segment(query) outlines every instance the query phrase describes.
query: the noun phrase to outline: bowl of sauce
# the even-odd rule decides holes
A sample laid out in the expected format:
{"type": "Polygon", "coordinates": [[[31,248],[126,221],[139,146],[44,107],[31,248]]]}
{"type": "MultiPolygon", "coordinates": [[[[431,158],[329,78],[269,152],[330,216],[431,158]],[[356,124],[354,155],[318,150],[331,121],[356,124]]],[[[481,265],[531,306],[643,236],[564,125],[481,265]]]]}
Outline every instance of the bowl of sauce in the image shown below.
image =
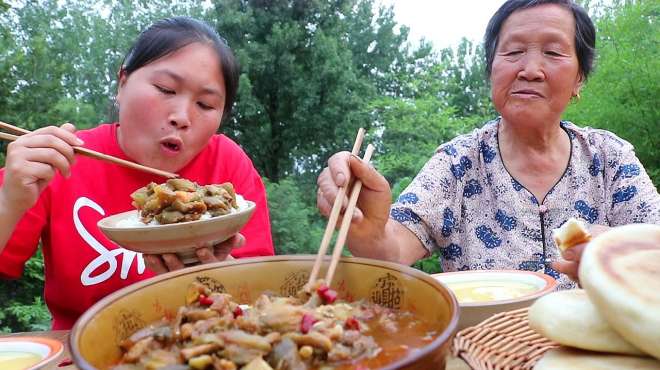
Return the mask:
{"type": "Polygon", "coordinates": [[[453,292],[457,299],[461,310],[458,328],[459,330],[479,323],[497,313],[523,308],[529,306],[538,298],[554,290],[557,285],[557,280],[547,275],[536,272],[512,270],[476,270],[472,271],[449,272],[431,275],[444,284],[453,292]]]}
{"type": "Polygon", "coordinates": [[[63,352],[63,347],[62,343],[54,339],[37,337],[8,337],[6,338],[0,338],[0,369],[7,370],[30,370],[40,368],[63,352]]]}

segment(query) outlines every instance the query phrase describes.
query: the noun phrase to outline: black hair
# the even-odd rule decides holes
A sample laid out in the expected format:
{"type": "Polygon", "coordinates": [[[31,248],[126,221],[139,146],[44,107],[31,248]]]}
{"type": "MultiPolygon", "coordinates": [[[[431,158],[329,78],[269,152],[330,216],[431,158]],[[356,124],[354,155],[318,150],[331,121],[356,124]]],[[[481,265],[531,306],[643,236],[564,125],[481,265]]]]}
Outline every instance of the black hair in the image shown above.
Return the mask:
{"type": "Polygon", "coordinates": [[[213,47],[220,61],[220,67],[224,78],[226,94],[223,115],[223,119],[228,118],[236,98],[239,80],[239,65],[233,53],[227,43],[213,28],[203,21],[188,17],[174,17],[160,20],[156,22],[142,32],[125,57],[121,69],[128,76],[133,72],[146,65],[179,49],[195,42],[205,43],[213,47]]]}
{"type": "Polygon", "coordinates": [[[557,4],[562,6],[571,11],[574,17],[576,26],[575,35],[575,45],[580,71],[585,80],[592,71],[595,55],[596,31],[593,23],[585,9],[572,0],[508,0],[499,8],[489,21],[484,38],[484,42],[486,57],[486,73],[489,78],[492,71],[492,65],[499,40],[499,34],[502,26],[511,14],[518,10],[530,8],[545,4],[557,4]]]}

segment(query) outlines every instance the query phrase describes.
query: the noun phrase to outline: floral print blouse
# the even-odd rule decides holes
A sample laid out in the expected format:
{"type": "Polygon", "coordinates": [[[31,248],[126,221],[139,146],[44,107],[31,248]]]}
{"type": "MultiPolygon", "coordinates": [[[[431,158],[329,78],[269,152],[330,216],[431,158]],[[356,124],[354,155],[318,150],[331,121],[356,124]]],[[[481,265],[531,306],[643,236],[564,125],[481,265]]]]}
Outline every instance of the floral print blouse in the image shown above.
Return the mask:
{"type": "Polygon", "coordinates": [[[551,236],[551,230],[560,226],[570,217],[580,218],[591,224],[613,226],[634,223],[647,223],[660,224],[660,196],[635,154],[632,145],[607,131],[585,127],[581,128],[569,122],[560,123],[571,139],[571,151],[569,163],[564,174],[542,201],[538,200],[509,174],[504,166],[499,153],[498,130],[499,118],[468,134],[460,136],[440,146],[413,181],[401,194],[391,209],[390,217],[406,226],[417,236],[430,253],[438,250],[443,271],[487,269],[512,269],[541,271],[558,279],[564,288],[572,286],[569,279],[550,268],[550,262],[561,258],[551,236]]]}

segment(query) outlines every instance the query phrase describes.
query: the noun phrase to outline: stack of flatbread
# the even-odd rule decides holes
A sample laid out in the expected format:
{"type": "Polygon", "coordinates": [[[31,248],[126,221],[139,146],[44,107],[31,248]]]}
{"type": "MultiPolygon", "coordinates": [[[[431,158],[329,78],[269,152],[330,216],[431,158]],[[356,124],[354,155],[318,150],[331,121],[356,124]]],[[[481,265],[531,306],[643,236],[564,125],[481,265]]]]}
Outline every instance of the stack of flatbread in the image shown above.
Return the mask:
{"type": "MultiPolygon", "coordinates": [[[[590,240],[582,256],[579,269],[580,284],[585,288],[552,293],[537,300],[529,309],[529,325],[541,335],[562,345],[562,347],[548,351],[535,366],[534,370],[564,369],[660,369],[660,294],[660,225],[634,224],[614,228],[590,240]]],[[[586,233],[584,226],[572,220],[553,233],[558,246],[562,249],[589,239],[588,235],[571,235],[571,233],[586,233]]]]}

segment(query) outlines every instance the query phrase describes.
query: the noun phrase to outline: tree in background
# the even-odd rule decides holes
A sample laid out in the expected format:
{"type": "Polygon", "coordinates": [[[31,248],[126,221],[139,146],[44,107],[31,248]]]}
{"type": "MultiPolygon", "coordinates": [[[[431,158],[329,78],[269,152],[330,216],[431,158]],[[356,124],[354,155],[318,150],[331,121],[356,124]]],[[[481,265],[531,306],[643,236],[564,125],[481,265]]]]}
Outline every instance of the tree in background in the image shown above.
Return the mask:
{"type": "Polygon", "coordinates": [[[328,156],[340,149],[350,147],[358,127],[370,128],[371,124],[367,109],[370,101],[393,83],[388,80],[389,72],[404,62],[406,55],[402,48],[407,37],[406,31],[395,33],[392,9],[381,9],[373,17],[373,1],[338,0],[334,1],[248,1],[232,0],[218,3],[215,10],[218,28],[226,37],[239,58],[242,68],[238,103],[234,117],[225,127],[226,132],[235,137],[253,156],[254,163],[266,177],[276,183],[287,176],[305,174],[313,178],[328,156]]]}
{"type": "MultiPolygon", "coordinates": [[[[209,21],[226,37],[242,65],[239,95],[234,115],[220,129],[243,146],[265,178],[269,199],[274,241],[278,254],[315,253],[326,223],[315,208],[315,181],[328,156],[339,150],[350,150],[358,126],[368,128],[367,141],[377,145],[374,162],[392,185],[394,198],[402,191],[431,156],[438,145],[495,117],[483,68],[483,48],[464,39],[457,47],[436,51],[426,42],[414,47],[407,43],[408,30],[395,23],[392,8],[377,8],[375,0],[216,0],[210,8],[193,1],[104,1],[93,4],[80,0],[36,0],[11,6],[0,0],[0,119],[31,129],[54,123],[73,122],[79,127],[90,127],[111,120],[110,106],[116,89],[116,75],[128,44],[142,28],[159,18],[175,15],[191,15],[209,21]]],[[[597,15],[599,57],[597,69],[584,90],[582,100],[567,111],[566,118],[576,122],[606,128],[629,140],[657,185],[660,181],[659,137],[654,131],[658,121],[658,52],[657,1],[614,1],[612,8],[597,4],[590,11],[597,15]]],[[[49,317],[42,300],[43,264],[40,252],[26,264],[24,276],[20,281],[0,281],[0,330],[26,331],[49,327],[49,317]]],[[[426,272],[439,272],[438,255],[414,265],[426,272]]],[[[4,143],[0,143],[0,166],[4,163],[4,143]]]]}
{"type": "Polygon", "coordinates": [[[269,210],[271,218],[273,238],[278,242],[274,243],[277,255],[290,254],[315,254],[319,246],[325,226],[319,218],[315,207],[311,207],[302,195],[300,189],[292,179],[286,178],[277,183],[266,180],[265,184],[269,198],[269,210]]]}
{"type": "Polygon", "coordinates": [[[188,14],[201,16],[202,10],[194,4],[160,0],[140,3],[120,2],[92,3],[80,0],[38,0],[15,6],[0,15],[1,45],[0,54],[0,75],[2,83],[0,94],[0,110],[3,114],[3,120],[33,130],[50,124],[73,123],[79,128],[89,128],[111,119],[111,103],[116,91],[116,78],[124,55],[140,30],[157,19],[173,15],[188,14]]]}
{"type": "Polygon", "coordinates": [[[660,135],[657,130],[660,125],[660,27],[658,27],[658,14],[660,14],[660,1],[616,1],[613,6],[604,8],[601,16],[596,22],[598,32],[597,49],[598,55],[595,71],[583,90],[581,100],[568,109],[566,117],[579,124],[607,129],[630,142],[635,146],[637,156],[644,165],[656,186],[660,186],[660,135]]]}
{"type": "Polygon", "coordinates": [[[474,47],[469,41],[464,39],[456,50],[448,49],[442,50],[439,56],[431,52],[426,52],[422,57],[417,57],[417,70],[399,77],[401,94],[397,96],[381,96],[372,102],[371,109],[374,119],[376,131],[383,133],[378,137],[380,154],[375,160],[384,176],[397,188],[399,181],[407,181],[419,171],[440,144],[481,125],[485,121],[494,118],[495,112],[490,102],[489,89],[483,68],[474,66],[483,66],[483,49],[474,47]]]}
{"type": "Polygon", "coordinates": [[[51,326],[51,316],[43,301],[44,276],[43,265],[43,257],[40,249],[35,256],[27,262],[24,270],[23,277],[19,280],[0,280],[0,333],[20,331],[38,331],[49,330],[51,326]]]}
{"type": "MultiPolygon", "coordinates": [[[[172,3],[168,1],[152,1],[147,5],[133,2],[93,4],[80,0],[39,0],[11,6],[0,2],[0,104],[1,120],[33,130],[50,124],[75,123],[78,128],[88,128],[110,119],[110,104],[116,88],[116,77],[122,57],[139,30],[156,19],[179,14],[201,15],[203,10],[193,3],[172,3]]],[[[0,280],[0,332],[44,330],[50,328],[50,315],[43,302],[43,257],[40,251],[26,263],[21,280],[0,280]]],[[[6,143],[0,142],[0,166],[4,164],[6,143]]]]}

